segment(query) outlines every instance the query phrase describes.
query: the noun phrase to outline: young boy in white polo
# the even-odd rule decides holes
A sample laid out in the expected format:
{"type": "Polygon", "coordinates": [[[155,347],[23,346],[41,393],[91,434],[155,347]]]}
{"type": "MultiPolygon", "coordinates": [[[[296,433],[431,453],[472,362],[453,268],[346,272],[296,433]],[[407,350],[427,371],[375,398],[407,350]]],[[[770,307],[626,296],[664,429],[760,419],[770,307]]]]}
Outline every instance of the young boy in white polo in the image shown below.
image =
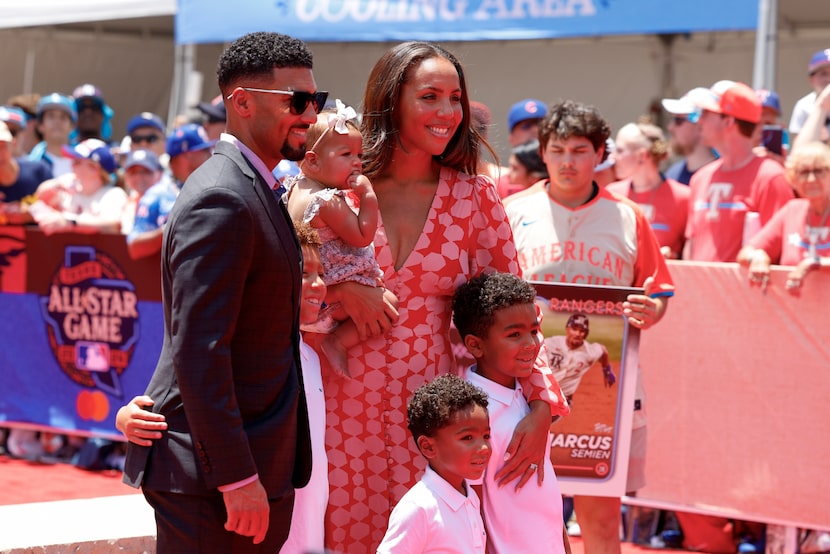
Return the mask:
{"type": "Polygon", "coordinates": [[[435,553],[449,554],[476,553],[484,554],[487,540],[478,496],[467,480],[478,479],[483,474],[490,458],[490,427],[487,409],[487,394],[455,375],[444,374],[421,386],[415,393],[408,407],[408,426],[421,453],[429,462],[423,476],[401,499],[392,511],[386,534],[377,550],[377,554],[412,554],[435,553]]]}
{"type": "Polygon", "coordinates": [[[453,320],[465,345],[477,362],[467,370],[466,380],[487,392],[490,416],[492,456],[482,479],[474,482],[482,488],[483,514],[487,530],[488,554],[542,552],[553,554],[571,552],[563,526],[562,499],[551,461],[547,456],[539,467],[530,466],[539,476],[527,482],[523,487],[499,486],[494,477],[498,469],[503,465],[508,444],[516,425],[530,411],[517,378],[529,376],[542,343],[541,331],[535,303],[536,291],[529,283],[510,273],[495,273],[476,277],[458,288],[453,299],[453,320]]]}

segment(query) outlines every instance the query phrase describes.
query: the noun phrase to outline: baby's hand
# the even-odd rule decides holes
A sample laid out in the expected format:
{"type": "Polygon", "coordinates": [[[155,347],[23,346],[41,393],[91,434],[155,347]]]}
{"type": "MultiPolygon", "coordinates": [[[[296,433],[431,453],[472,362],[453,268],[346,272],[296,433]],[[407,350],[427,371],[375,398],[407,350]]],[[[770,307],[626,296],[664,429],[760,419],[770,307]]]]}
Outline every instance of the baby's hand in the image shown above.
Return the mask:
{"type": "Polygon", "coordinates": [[[368,178],[361,174],[354,176],[354,180],[351,186],[353,190],[359,197],[363,197],[368,194],[374,192],[370,181],[368,178]]]}

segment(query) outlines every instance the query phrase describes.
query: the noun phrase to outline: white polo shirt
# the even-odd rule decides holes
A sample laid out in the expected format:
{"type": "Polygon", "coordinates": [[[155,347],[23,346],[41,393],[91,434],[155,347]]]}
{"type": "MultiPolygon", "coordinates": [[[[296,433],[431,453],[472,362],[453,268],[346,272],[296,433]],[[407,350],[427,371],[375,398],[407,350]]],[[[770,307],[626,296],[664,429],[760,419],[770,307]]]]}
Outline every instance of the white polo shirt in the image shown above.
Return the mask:
{"type": "Polygon", "coordinates": [[[324,519],[329,497],[328,466],[325,448],[325,402],[319,357],[315,351],[300,338],[301,366],[309,420],[312,455],[312,468],[309,481],[306,486],[295,490],[295,498],[289,535],[279,554],[289,554],[299,552],[320,552],[324,550],[324,519]]]}
{"type": "Polygon", "coordinates": [[[388,529],[377,551],[378,554],[418,554],[423,553],[462,554],[485,553],[486,535],[481,515],[479,498],[468,484],[466,497],[455,489],[428,466],[423,476],[401,499],[391,513],[388,529]]]}
{"type": "MultiPolygon", "coordinates": [[[[484,513],[487,528],[488,554],[534,554],[543,552],[547,554],[564,554],[562,497],[551,461],[547,456],[544,461],[544,482],[539,485],[535,474],[519,491],[515,491],[515,481],[499,488],[493,476],[504,464],[504,455],[516,426],[530,411],[518,381],[515,389],[509,389],[479,375],[473,371],[474,366],[466,372],[466,380],[486,392],[489,400],[488,411],[490,416],[492,453],[482,481],[484,513]]],[[[550,434],[546,448],[550,449],[550,434]]]]}

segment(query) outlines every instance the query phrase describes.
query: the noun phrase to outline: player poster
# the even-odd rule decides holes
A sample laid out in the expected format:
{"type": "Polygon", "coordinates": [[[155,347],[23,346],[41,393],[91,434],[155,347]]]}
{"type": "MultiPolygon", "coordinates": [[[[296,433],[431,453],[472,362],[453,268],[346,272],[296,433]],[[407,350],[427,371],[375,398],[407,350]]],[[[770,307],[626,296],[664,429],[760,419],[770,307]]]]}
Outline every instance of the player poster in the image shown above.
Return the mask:
{"type": "Polygon", "coordinates": [[[629,446],[634,408],[637,376],[639,330],[629,324],[623,313],[623,303],[630,293],[643,293],[643,289],[533,282],[538,294],[537,300],[543,313],[542,331],[546,353],[552,370],[571,407],[571,414],[554,422],[551,427],[552,439],[551,458],[562,492],[569,495],[624,496],[627,475],[629,446]]]}

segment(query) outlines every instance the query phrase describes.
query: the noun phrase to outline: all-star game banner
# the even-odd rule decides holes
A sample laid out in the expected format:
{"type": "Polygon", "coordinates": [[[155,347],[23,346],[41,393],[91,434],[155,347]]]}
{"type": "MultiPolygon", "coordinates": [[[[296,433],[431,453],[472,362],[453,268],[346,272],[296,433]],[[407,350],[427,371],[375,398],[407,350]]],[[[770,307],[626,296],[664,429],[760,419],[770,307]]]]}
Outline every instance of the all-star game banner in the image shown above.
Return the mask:
{"type": "Polygon", "coordinates": [[[117,409],[134,396],[143,392],[155,366],[161,348],[163,328],[160,294],[160,269],[158,256],[133,261],[127,253],[124,237],[116,234],[87,235],[71,233],[46,236],[36,228],[0,227],[0,341],[0,378],[4,386],[0,399],[0,423],[24,424],[42,428],[54,428],[101,436],[115,436],[114,420],[117,409]]]}

